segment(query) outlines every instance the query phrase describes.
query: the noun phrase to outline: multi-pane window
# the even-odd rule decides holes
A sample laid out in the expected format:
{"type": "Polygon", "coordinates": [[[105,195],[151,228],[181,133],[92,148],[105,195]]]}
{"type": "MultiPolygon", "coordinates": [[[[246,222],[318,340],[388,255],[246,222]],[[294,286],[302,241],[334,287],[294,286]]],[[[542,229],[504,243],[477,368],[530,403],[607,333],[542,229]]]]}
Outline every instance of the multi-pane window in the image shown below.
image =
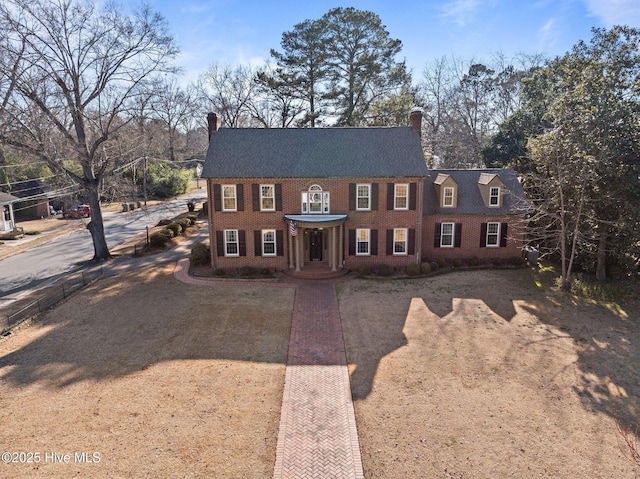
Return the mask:
{"type": "Polygon", "coordinates": [[[394,205],[394,210],[408,210],[408,200],[409,184],[395,184],[394,205]]]}
{"type": "Polygon", "coordinates": [[[499,237],[500,223],[496,222],[490,222],[492,223],[487,223],[487,227],[486,242],[487,247],[495,247],[499,246],[499,237]]]}
{"type": "Polygon", "coordinates": [[[399,228],[394,230],[394,234],[393,255],[407,255],[407,228],[399,228]]]}
{"type": "Polygon", "coordinates": [[[441,225],[440,246],[443,247],[454,247],[454,223],[442,223],[441,225]]]}
{"type": "Polygon", "coordinates": [[[276,234],[275,230],[262,230],[262,252],[263,256],[276,256],[276,234]]]}
{"type": "Polygon", "coordinates": [[[312,185],[308,191],[302,192],[301,199],[301,207],[302,213],[319,214],[329,214],[329,192],[323,192],[321,187],[317,185],[312,185]]]}
{"type": "Polygon", "coordinates": [[[445,187],[443,191],[443,206],[446,207],[452,207],[454,204],[454,189],[451,187],[445,187]]]}
{"type": "Polygon", "coordinates": [[[261,211],[275,211],[275,190],[274,185],[260,185],[260,199],[261,211]]]}
{"type": "Polygon", "coordinates": [[[370,200],[371,186],[370,184],[358,184],[356,190],[356,210],[370,210],[371,208],[370,200]]]}
{"type": "Polygon", "coordinates": [[[224,230],[225,256],[239,256],[239,251],[238,230],[224,230]]]}
{"type": "Polygon", "coordinates": [[[500,194],[500,188],[498,187],[491,187],[490,189],[489,204],[491,206],[499,206],[500,194]]]}
{"type": "Polygon", "coordinates": [[[222,185],[223,201],[223,211],[237,211],[237,206],[236,185],[222,185]]]}
{"type": "Polygon", "coordinates": [[[370,229],[356,229],[356,255],[370,255],[370,229]]]}

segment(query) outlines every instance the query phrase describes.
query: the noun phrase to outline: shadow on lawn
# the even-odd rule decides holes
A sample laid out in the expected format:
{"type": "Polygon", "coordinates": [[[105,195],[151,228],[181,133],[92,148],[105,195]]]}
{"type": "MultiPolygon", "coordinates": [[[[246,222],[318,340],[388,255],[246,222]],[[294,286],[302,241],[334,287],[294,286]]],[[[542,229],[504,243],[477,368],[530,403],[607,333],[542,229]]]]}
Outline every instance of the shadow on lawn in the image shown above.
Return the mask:
{"type": "Polygon", "coordinates": [[[146,268],[121,276],[101,280],[44,315],[30,329],[16,333],[16,340],[20,342],[22,334],[33,334],[34,339],[11,352],[0,356],[0,379],[20,386],[38,383],[48,387],[61,388],[82,381],[96,381],[133,374],[157,363],[175,360],[201,360],[212,359],[286,364],[292,306],[294,294],[292,288],[262,289],[248,286],[224,285],[214,288],[204,288],[181,283],[171,276],[173,265],[162,267],[146,268]]]}
{"type": "MultiPolygon", "coordinates": [[[[359,309],[340,302],[349,362],[352,366],[352,392],[354,400],[364,400],[371,392],[380,361],[391,352],[406,345],[407,341],[404,331],[412,298],[422,298],[430,311],[446,321],[447,317],[472,318],[474,309],[490,310],[498,316],[497,320],[513,324],[521,320],[519,311],[533,316],[537,325],[550,326],[547,341],[569,341],[577,358],[576,365],[579,371],[579,379],[572,387],[573,394],[577,395],[586,411],[603,413],[618,421],[624,427],[637,426],[640,416],[640,377],[637,373],[637,365],[640,361],[640,326],[638,305],[604,305],[580,299],[536,285],[535,273],[531,270],[462,272],[425,279],[402,282],[365,282],[347,287],[349,300],[357,296],[358,288],[376,298],[375,304],[360,304],[359,309]],[[395,307],[386,307],[393,300],[395,307]]],[[[505,352],[517,358],[517,351],[505,352]]]]}

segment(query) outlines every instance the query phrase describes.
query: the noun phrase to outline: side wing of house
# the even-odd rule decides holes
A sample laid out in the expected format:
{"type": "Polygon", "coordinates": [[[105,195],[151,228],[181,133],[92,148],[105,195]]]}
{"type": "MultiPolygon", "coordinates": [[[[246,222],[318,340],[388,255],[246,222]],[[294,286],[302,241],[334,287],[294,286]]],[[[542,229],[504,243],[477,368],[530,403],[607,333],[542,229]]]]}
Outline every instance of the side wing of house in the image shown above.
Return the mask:
{"type": "Polygon", "coordinates": [[[526,211],[526,198],[514,171],[509,169],[493,169],[491,170],[432,170],[425,183],[425,217],[423,234],[424,240],[423,256],[427,259],[466,259],[475,257],[484,260],[496,258],[521,257],[526,234],[524,215],[526,211]]]}

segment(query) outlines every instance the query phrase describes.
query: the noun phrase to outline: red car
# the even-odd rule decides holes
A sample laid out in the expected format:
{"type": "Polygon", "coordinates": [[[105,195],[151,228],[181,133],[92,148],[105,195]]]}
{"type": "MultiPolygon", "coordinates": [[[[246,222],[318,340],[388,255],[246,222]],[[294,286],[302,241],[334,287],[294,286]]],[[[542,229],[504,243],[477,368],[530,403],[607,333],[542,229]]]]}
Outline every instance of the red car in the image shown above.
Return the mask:
{"type": "Polygon", "coordinates": [[[91,210],[89,205],[83,204],[84,205],[79,205],[72,208],[68,210],[63,213],[63,217],[68,218],[88,218],[91,214],[91,210]]]}

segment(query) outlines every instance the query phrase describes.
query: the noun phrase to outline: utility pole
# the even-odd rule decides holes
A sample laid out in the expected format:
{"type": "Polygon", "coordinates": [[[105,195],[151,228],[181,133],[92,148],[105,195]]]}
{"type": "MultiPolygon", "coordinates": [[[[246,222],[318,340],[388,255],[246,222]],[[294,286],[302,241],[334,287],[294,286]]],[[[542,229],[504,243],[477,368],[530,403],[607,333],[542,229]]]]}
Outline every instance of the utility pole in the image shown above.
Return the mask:
{"type": "Polygon", "coordinates": [[[143,169],[143,185],[144,203],[145,207],[147,204],[147,187],[146,183],[147,179],[147,155],[144,156],[143,169]]]}

